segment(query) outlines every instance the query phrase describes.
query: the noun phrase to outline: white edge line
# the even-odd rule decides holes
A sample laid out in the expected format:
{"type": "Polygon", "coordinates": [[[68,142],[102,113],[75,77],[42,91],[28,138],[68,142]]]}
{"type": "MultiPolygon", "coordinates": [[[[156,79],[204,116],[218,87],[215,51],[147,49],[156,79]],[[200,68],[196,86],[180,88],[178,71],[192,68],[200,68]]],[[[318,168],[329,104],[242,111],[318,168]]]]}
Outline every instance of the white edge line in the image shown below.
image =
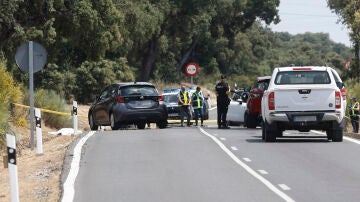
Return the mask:
{"type": "Polygon", "coordinates": [[[267,175],[269,173],[267,171],[263,170],[262,171],[261,169],[257,171],[263,175],[267,175]]]}
{"type": "Polygon", "coordinates": [[[64,184],[63,185],[63,190],[62,202],[69,202],[73,201],[75,192],[74,186],[75,182],[79,169],[81,154],[82,146],[84,145],[88,138],[92,136],[97,131],[92,131],[87,134],[87,135],[80,139],[76,146],[75,145],[73,156],[69,173],[64,184]]]}
{"type": "Polygon", "coordinates": [[[272,191],[286,201],[291,202],[296,202],[286,194],[283,192],[270,182],[255,171],[244,163],[233,154],[224,144],[215,137],[207,132],[201,128],[200,127],[200,131],[204,134],[212,139],[227,155],[239,165],[244,168],[247,172],[257,179],[270,189],[272,191]]]}
{"type": "Polygon", "coordinates": [[[291,190],[292,189],[285,184],[278,184],[278,186],[284,190],[289,191],[287,190],[291,190]]]}

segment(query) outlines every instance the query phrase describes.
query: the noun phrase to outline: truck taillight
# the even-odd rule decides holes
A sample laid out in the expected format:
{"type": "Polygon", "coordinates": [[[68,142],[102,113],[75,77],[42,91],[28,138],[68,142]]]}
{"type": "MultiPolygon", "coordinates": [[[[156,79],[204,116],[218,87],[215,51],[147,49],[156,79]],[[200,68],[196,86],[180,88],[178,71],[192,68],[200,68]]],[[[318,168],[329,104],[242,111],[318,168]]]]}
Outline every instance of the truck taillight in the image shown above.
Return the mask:
{"type": "Polygon", "coordinates": [[[124,96],[116,96],[116,99],[118,103],[124,103],[124,96]]]}
{"type": "Polygon", "coordinates": [[[335,94],[335,107],[336,109],[340,109],[341,107],[341,92],[340,91],[336,91],[335,94]]]}
{"type": "Polygon", "coordinates": [[[275,110],[275,99],[274,95],[275,96],[274,92],[270,92],[272,93],[269,93],[268,98],[268,106],[269,110],[275,110]]]}
{"type": "Polygon", "coordinates": [[[346,100],[346,91],[344,87],[342,88],[341,89],[341,93],[343,100],[346,100]]]}

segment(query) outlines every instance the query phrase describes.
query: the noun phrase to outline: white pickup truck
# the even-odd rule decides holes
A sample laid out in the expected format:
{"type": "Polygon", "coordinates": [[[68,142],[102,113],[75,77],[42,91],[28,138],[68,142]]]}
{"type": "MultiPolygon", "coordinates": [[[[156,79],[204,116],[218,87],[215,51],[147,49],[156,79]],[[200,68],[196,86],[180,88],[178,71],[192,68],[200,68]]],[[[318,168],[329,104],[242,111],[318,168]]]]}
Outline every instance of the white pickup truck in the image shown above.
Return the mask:
{"type": "Polygon", "coordinates": [[[262,137],[264,141],[271,142],[275,141],[277,137],[282,137],[284,130],[297,130],[303,132],[307,132],[313,129],[318,130],[326,131],[328,140],[340,143],[343,139],[343,129],[345,126],[346,94],[343,82],[336,71],[330,67],[306,66],[308,67],[283,67],[275,68],[271,77],[268,89],[264,93],[261,104],[262,122],[262,137]]]}

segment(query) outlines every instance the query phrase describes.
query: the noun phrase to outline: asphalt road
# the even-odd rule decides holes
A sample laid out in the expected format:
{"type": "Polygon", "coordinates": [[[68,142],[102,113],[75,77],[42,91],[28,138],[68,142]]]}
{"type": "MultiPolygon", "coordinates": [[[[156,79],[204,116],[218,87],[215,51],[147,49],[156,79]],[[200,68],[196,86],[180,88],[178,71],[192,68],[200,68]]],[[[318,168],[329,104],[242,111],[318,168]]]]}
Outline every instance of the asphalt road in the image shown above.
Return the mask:
{"type": "Polygon", "coordinates": [[[81,202],[98,201],[180,201],[204,201],[208,202],[231,201],[327,201],[360,201],[359,191],[360,183],[360,162],[358,158],[360,151],[359,143],[346,140],[336,143],[327,141],[326,136],[318,132],[302,133],[294,131],[286,131],[283,138],[274,143],[266,143],[261,140],[261,129],[251,129],[236,127],[226,130],[217,129],[215,122],[203,128],[191,127],[180,128],[176,124],[164,129],[158,129],[106,131],[98,131],[88,138],[82,149],[79,171],[74,179],[74,192],[73,201],[81,202]]]}

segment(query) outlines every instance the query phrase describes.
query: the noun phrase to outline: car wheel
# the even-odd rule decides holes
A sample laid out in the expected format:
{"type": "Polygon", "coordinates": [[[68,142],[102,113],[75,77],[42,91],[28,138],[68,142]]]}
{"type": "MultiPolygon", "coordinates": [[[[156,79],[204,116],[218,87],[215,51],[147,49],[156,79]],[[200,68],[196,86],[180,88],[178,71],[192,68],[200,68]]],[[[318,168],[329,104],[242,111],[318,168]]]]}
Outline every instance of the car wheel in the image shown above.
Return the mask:
{"type": "Polygon", "coordinates": [[[256,128],[257,124],[256,116],[249,114],[247,114],[247,128],[256,128]]]}
{"type": "Polygon", "coordinates": [[[167,120],[161,120],[163,121],[159,121],[157,124],[157,126],[161,129],[168,127],[167,126],[167,120]]]}
{"type": "Polygon", "coordinates": [[[269,125],[265,122],[263,129],[264,129],[264,136],[265,136],[264,138],[266,142],[275,142],[276,140],[276,135],[271,129],[269,125]]]}
{"type": "Polygon", "coordinates": [[[112,112],[110,115],[110,125],[113,131],[114,130],[118,130],[119,129],[119,125],[116,121],[112,112]]]}
{"type": "Polygon", "coordinates": [[[90,116],[89,114],[89,121],[90,129],[93,130],[98,130],[98,125],[95,124],[94,121],[92,113],[90,116]]]}
{"type": "Polygon", "coordinates": [[[146,123],[144,122],[140,122],[142,123],[138,123],[137,126],[138,129],[145,129],[146,123]]]}

